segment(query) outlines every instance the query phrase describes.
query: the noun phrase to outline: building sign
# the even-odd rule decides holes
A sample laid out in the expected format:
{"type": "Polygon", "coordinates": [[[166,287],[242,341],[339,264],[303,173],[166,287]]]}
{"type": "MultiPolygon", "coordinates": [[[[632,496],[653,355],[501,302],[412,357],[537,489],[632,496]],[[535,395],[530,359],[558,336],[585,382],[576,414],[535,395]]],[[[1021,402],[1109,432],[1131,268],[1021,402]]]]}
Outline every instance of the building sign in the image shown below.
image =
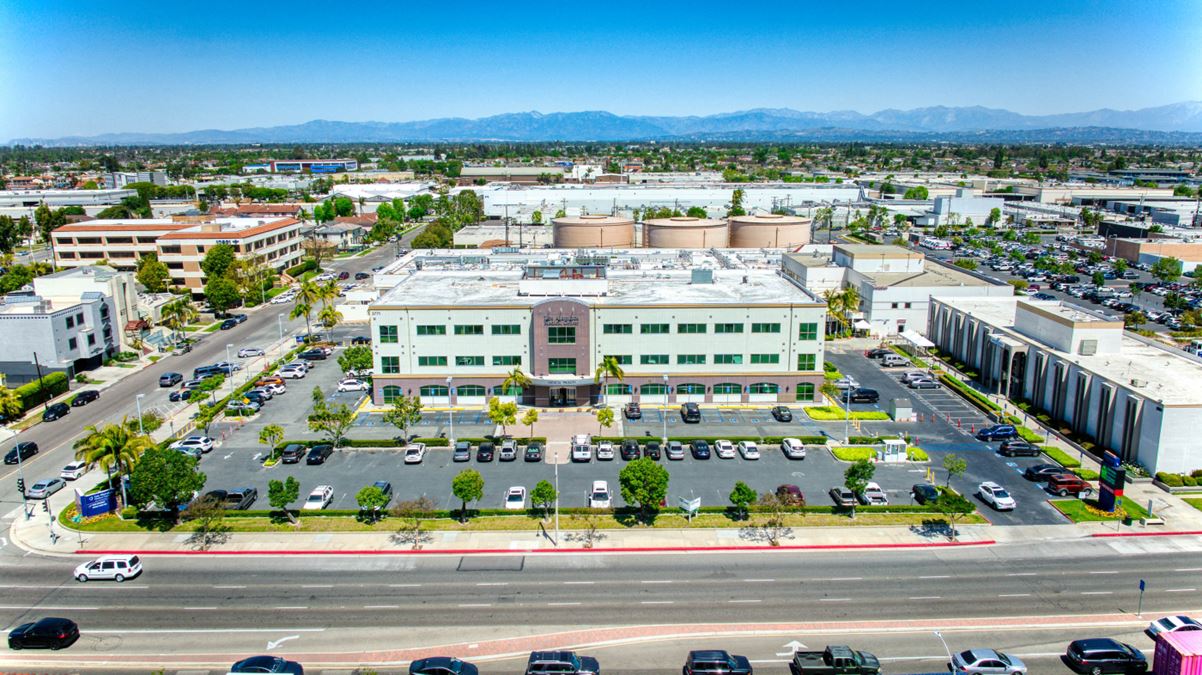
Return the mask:
{"type": "Polygon", "coordinates": [[[1110,512],[1115,511],[1123,496],[1125,480],[1125,470],[1121,466],[1121,462],[1117,455],[1106,451],[1100,470],[1100,481],[1099,506],[1103,511],[1110,512]]]}
{"type": "Polygon", "coordinates": [[[235,239],[219,239],[215,241],[217,244],[221,244],[236,245],[240,243],[240,241],[235,239]]]}
{"type": "Polygon", "coordinates": [[[117,498],[116,491],[112,489],[106,489],[95,493],[83,494],[76,489],[76,503],[79,514],[83,518],[106,514],[117,510],[117,498]]]}
{"type": "Polygon", "coordinates": [[[579,326],[579,317],[575,316],[544,316],[544,326],[579,326]]]}

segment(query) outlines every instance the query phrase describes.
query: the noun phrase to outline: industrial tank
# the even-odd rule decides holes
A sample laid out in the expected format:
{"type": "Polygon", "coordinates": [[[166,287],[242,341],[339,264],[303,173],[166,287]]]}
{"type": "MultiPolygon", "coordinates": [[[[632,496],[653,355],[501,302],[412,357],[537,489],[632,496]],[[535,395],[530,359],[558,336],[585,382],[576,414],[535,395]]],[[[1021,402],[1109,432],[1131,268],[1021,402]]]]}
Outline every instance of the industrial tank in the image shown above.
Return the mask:
{"type": "Polygon", "coordinates": [[[794,247],[808,244],[811,239],[811,219],[777,214],[755,214],[730,217],[730,246],[734,248],[769,248],[794,247]]]}
{"type": "Polygon", "coordinates": [[[634,240],[634,223],[632,219],[599,214],[574,216],[552,219],[554,248],[630,248],[634,240]]]}
{"type": "Polygon", "coordinates": [[[720,220],[678,216],[674,217],[646,220],[643,225],[644,246],[652,248],[725,248],[729,246],[729,232],[727,222],[720,220]]]}

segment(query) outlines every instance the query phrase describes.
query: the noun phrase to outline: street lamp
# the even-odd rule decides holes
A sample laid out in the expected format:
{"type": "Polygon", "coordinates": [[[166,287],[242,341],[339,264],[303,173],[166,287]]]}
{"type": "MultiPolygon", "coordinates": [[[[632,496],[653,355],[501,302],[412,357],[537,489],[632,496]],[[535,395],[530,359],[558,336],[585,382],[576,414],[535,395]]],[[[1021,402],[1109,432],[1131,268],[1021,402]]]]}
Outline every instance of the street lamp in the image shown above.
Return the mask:
{"type": "Polygon", "coordinates": [[[284,316],[283,312],[277,315],[279,331],[279,340],[282,341],[283,339],[283,328],[282,321],[284,316]]]}
{"type": "Polygon", "coordinates": [[[453,376],[448,376],[446,379],[448,391],[448,407],[449,429],[449,443],[453,449],[455,442],[454,437],[453,414],[453,408],[451,405],[451,394],[452,390],[453,376]]]}
{"type": "Polygon", "coordinates": [[[844,443],[847,444],[850,442],[849,437],[849,431],[851,411],[850,406],[851,405],[850,398],[852,390],[851,382],[849,381],[845,390],[845,407],[845,426],[844,443]]]}
{"type": "Polygon", "coordinates": [[[140,402],[145,395],[144,393],[136,394],[135,401],[137,409],[139,430],[140,435],[144,435],[143,417],[140,402]]]}
{"type": "Polygon", "coordinates": [[[945,651],[947,654],[949,666],[952,660],[952,656],[949,648],[943,636],[941,631],[933,631],[934,635],[938,637],[945,648],[945,651]]]}
{"type": "Polygon", "coordinates": [[[235,371],[231,353],[232,344],[227,343],[226,347],[227,353],[227,362],[229,365],[229,373],[228,377],[230,393],[232,394],[233,390],[233,380],[235,371]]]}
{"type": "Polygon", "coordinates": [[[666,447],[668,440],[666,429],[666,423],[668,411],[668,406],[669,376],[665,373],[662,377],[665,388],[665,399],[663,409],[661,414],[663,425],[663,432],[661,440],[666,452],[666,447]]]}

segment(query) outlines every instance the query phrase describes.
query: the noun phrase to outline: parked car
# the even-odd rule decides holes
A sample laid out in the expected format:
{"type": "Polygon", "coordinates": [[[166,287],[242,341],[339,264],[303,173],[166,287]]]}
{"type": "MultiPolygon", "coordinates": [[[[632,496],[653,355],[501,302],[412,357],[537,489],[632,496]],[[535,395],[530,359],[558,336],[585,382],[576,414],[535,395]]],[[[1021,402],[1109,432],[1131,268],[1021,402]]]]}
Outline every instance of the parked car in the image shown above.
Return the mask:
{"type": "Polygon", "coordinates": [[[620,454],[622,459],[626,461],[631,461],[640,457],[640,448],[638,442],[633,439],[624,439],[620,447],[620,454]]]}
{"type": "Polygon", "coordinates": [[[81,407],[98,399],[99,397],[99,392],[95,390],[82,390],[75,394],[71,402],[71,407],[81,407]]]}
{"type": "Polygon", "coordinates": [[[726,459],[732,459],[736,457],[736,450],[734,445],[731,441],[723,439],[715,440],[714,447],[714,452],[719,458],[726,459]]]}
{"type": "Polygon", "coordinates": [[[246,510],[250,508],[257,499],[258,494],[256,488],[250,487],[242,487],[226,491],[220,504],[227,510],[246,510]]]}
{"type": "Polygon", "coordinates": [[[70,413],[70,407],[66,404],[62,402],[50,404],[43,413],[42,418],[43,422],[48,422],[60,419],[70,413]]]}
{"type": "Polygon", "coordinates": [[[685,423],[701,423],[701,412],[697,403],[688,402],[690,403],[682,404],[680,411],[682,419],[685,423]]]}
{"type": "Polygon", "coordinates": [[[74,569],[73,576],[76,580],[82,583],[92,580],[112,580],[120,583],[127,579],[131,579],[140,575],[143,570],[142,563],[137,555],[106,555],[90,561],[82,563],[74,569]]]}
{"type": "Polygon", "coordinates": [[[91,465],[87,461],[77,460],[66,465],[60,472],[60,477],[69,481],[77,480],[85,474],[91,469],[91,465]]]}
{"type": "Polygon", "coordinates": [[[804,460],[806,456],[806,449],[803,443],[798,438],[783,438],[780,444],[780,446],[786,458],[793,460],[794,459],[804,460]]]}
{"type": "Polygon", "coordinates": [[[263,390],[254,389],[246,392],[243,396],[245,402],[255,403],[261,409],[272,397],[269,393],[263,390]]]}
{"type": "Polygon", "coordinates": [[[588,508],[610,508],[612,499],[608,486],[607,481],[593,481],[592,487],[589,493],[588,500],[588,508]]]}
{"type": "Polygon", "coordinates": [[[1005,424],[1000,425],[994,425],[983,428],[976,433],[976,439],[982,441],[1002,441],[1019,437],[1016,429],[1013,425],[1005,424]]]}
{"type": "Polygon", "coordinates": [[[423,659],[419,659],[412,662],[409,667],[409,675],[478,675],[478,670],[475,665],[452,657],[429,657],[423,659]]]}
{"type": "Polygon", "coordinates": [[[505,439],[501,444],[498,451],[498,460],[501,461],[507,462],[516,460],[518,452],[517,442],[512,439],[505,439]]]}
{"type": "Polygon", "coordinates": [[[633,420],[637,420],[642,418],[642,412],[639,403],[635,402],[627,402],[623,408],[623,413],[626,419],[633,420]]]}
{"type": "Polygon", "coordinates": [[[774,406],[771,410],[771,414],[776,421],[784,423],[792,421],[793,417],[791,410],[785,406],[774,406]]]}
{"type": "Polygon", "coordinates": [[[280,461],[285,464],[298,463],[304,458],[307,452],[306,446],[299,444],[288,444],[282,451],[280,457],[280,461]]]}
{"type": "Polygon", "coordinates": [[[351,340],[351,345],[371,345],[371,338],[368,336],[361,336],[354,336],[351,340]]]}
{"type": "Polygon", "coordinates": [[[1072,472],[1058,465],[1048,464],[1037,464],[1026,468],[1023,475],[1028,480],[1039,482],[1046,481],[1052,477],[1072,472]]]}
{"type": "Polygon", "coordinates": [[[278,370],[279,377],[287,379],[301,379],[305,377],[307,373],[307,371],[301,368],[297,368],[286,366],[278,370]]]}
{"type": "Polygon", "coordinates": [[[972,649],[960,652],[954,655],[951,662],[948,666],[950,671],[956,674],[979,675],[1010,675],[1027,674],[1027,668],[1023,662],[1017,658],[991,649],[972,649]]]}
{"type": "Polygon", "coordinates": [[[596,446],[596,460],[603,461],[613,460],[615,457],[615,453],[613,443],[610,441],[599,441],[596,446]]]}
{"type": "Polygon", "coordinates": [[[168,372],[161,375],[159,379],[159,387],[170,387],[183,381],[183,374],[176,372],[168,372]]]}
{"type": "Polygon", "coordinates": [[[363,381],[351,378],[352,379],[347,379],[341,380],[337,386],[337,392],[366,391],[370,389],[370,385],[363,381]]]}
{"type": "Polygon", "coordinates": [[[870,359],[878,359],[888,354],[894,353],[892,350],[880,348],[866,350],[863,355],[870,359]]]}
{"type": "Polygon", "coordinates": [[[1091,484],[1073,473],[1050,476],[1046,482],[1045,491],[1063,497],[1071,496],[1076,497],[1088,497],[1093,494],[1094,489],[1091,484]]]}
{"type": "Polygon", "coordinates": [[[543,458],[543,448],[540,442],[534,441],[527,444],[524,454],[524,461],[529,462],[541,462],[543,458]]]}
{"type": "Polygon", "coordinates": [[[579,434],[574,436],[571,444],[571,454],[570,458],[572,462],[587,462],[591,461],[593,452],[589,436],[585,434],[579,434]]]}
{"type": "Polygon", "coordinates": [[[495,447],[493,443],[489,442],[482,442],[477,448],[476,458],[478,462],[492,462],[495,454],[495,447]]]}
{"type": "Polygon", "coordinates": [[[261,408],[261,404],[252,399],[246,401],[229,403],[226,407],[225,411],[227,415],[236,414],[236,415],[247,416],[257,413],[261,408]]]}
{"type": "Polygon", "coordinates": [[[805,506],[805,501],[804,494],[798,485],[790,484],[784,484],[777,487],[775,494],[784,503],[791,506],[805,506]]]}
{"type": "Polygon", "coordinates": [[[248,315],[244,313],[237,313],[230,316],[237,324],[240,324],[246,322],[248,318],[248,315]]]}
{"type": "Polygon", "coordinates": [[[665,449],[665,454],[669,460],[683,460],[685,456],[685,453],[683,445],[680,441],[675,441],[669,440],[665,449]]]}
{"type": "Polygon", "coordinates": [[[524,675],[600,675],[600,667],[598,662],[595,658],[587,656],[579,656],[570,651],[538,651],[531,652],[524,675]]]}
{"type": "Polygon", "coordinates": [[[836,506],[845,507],[854,507],[857,502],[855,494],[848,488],[840,486],[835,486],[830,489],[829,493],[836,506]]]}
{"type": "Polygon", "coordinates": [[[423,460],[426,453],[426,446],[422,443],[414,443],[407,446],[404,453],[404,464],[420,464],[423,460]]]}
{"type": "Polygon", "coordinates": [[[999,454],[1007,457],[1024,456],[1037,457],[1042,454],[1042,450],[1037,446],[1021,439],[1012,438],[1002,442],[998,451],[999,454]]]}
{"type": "Polygon", "coordinates": [[[650,441],[642,446],[643,457],[649,458],[658,461],[661,457],[661,447],[659,442],[655,441],[650,441]]]}
{"type": "Polygon", "coordinates": [[[332,486],[326,485],[319,485],[312,490],[301,509],[306,510],[322,510],[326,508],[332,500],[334,491],[332,486]]]}
{"type": "Polygon", "coordinates": [[[722,650],[699,650],[688,652],[682,671],[682,675],[751,675],[753,670],[749,660],[744,656],[730,654],[722,650]]]}
{"type": "Polygon", "coordinates": [[[471,460],[471,444],[466,441],[457,441],[454,446],[452,453],[452,458],[453,462],[466,462],[471,460]]]}
{"type": "Polygon", "coordinates": [[[31,441],[23,441],[15,444],[4,457],[4,464],[16,464],[38,453],[38,447],[36,443],[31,441]]]}
{"type": "Polygon", "coordinates": [[[263,655],[250,657],[237,662],[232,665],[228,673],[282,673],[292,675],[304,675],[303,667],[299,663],[286,660],[280,657],[263,655]]]}
{"type": "Polygon", "coordinates": [[[321,361],[327,359],[327,354],[323,349],[317,348],[301,351],[297,356],[297,358],[309,361],[321,361]]]}
{"type": "Polygon", "coordinates": [[[697,460],[709,460],[711,453],[709,443],[702,439],[695,439],[690,442],[690,451],[693,458],[697,460]]]}
{"type": "Polygon", "coordinates": [[[69,619],[48,617],[37,621],[21,624],[8,633],[8,647],[13,650],[36,648],[61,649],[69,646],[79,639],[78,625],[69,619]]]}
{"type": "Polygon", "coordinates": [[[1110,638],[1092,638],[1072,641],[1068,646],[1064,660],[1066,665],[1076,673],[1087,673],[1097,675],[1114,673],[1138,675],[1147,672],[1148,666],[1146,659],[1141,651],[1130,645],[1110,638]]]}
{"type": "Polygon", "coordinates": [[[977,494],[981,500],[988,504],[997,510],[1012,510],[1016,508],[1016,502],[1006,489],[994,482],[990,481],[982,482],[978,487],[977,494]]]}
{"type": "Polygon", "coordinates": [[[312,446],[309,451],[306,458],[306,464],[311,465],[317,465],[324,464],[327,459],[333,454],[334,450],[333,445],[329,444],[320,444],[312,446]]]}
{"type": "Polygon", "coordinates": [[[912,381],[918,379],[933,379],[933,376],[929,373],[925,371],[907,371],[901,375],[900,379],[901,383],[907,385],[912,381]]]}
{"type": "Polygon", "coordinates": [[[237,321],[231,318],[221,321],[220,330],[228,330],[232,329],[238,325],[237,321]]]}
{"type": "Polygon", "coordinates": [[[26,492],[26,497],[33,499],[46,499],[63,488],[67,484],[62,478],[56,477],[40,480],[29,487],[26,492]]]}
{"type": "Polygon", "coordinates": [[[1191,617],[1183,615],[1176,615],[1174,616],[1167,616],[1151,622],[1144,632],[1150,638],[1155,640],[1158,635],[1165,633],[1184,631],[1202,631],[1202,624],[1191,617]]]}
{"type": "Polygon", "coordinates": [[[214,439],[206,436],[197,434],[188,436],[183,439],[173,442],[168,446],[170,449],[195,448],[204,453],[210,452],[214,446],[214,439]]]}
{"type": "Polygon", "coordinates": [[[355,273],[354,278],[356,280],[365,280],[370,278],[371,274],[367,272],[359,272],[355,273]]]}
{"type": "Polygon", "coordinates": [[[170,402],[189,401],[194,392],[190,389],[179,389],[171,392],[168,397],[170,402]]]}
{"type": "Polygon", "coordinates": [[[271,388],[273,394],[281,394],[286,392],[286,384],[283,378],[277,375],[270,375],[259,378],[255,383],[255,387],[264,388],[271,388]]]}
{"type": "Polygon", "coordinates": [[[856,388],[846,395],[847,400],[852,403],[877,403],[879,400],[879,394],[876,390],[864,388],[856,388]]]}
{"type": "Polygon", "coordinates": [[[941,387],[939,383],[932,379],[926,378],[915,378],[910,381],[907,386],[911,389],[937,389],[941,387]]]}
{"type": "Polygon", "coordinates": [[[507,510],[524,510],[527,493],[526,488],[522,486],[513,486],[507,490],[504,502],[504,508],[507,510]]]}
{"type": "Polygon", "coordinates": [[[868,482],[862,492],[857,495],[860,502],[865,505],[888,505],[888,499],[884,490],[875,482],[868,482]]]}
{"type": "Polygon", "coordinates": [[[753,441],[745,441],[747,440],[738,442],[738,449],[739,453],[744,460],[757,460],[760,458],[760,454],[757,443],[753,441]]]}
{"type": "Polygon", "coordinates": [[[850,376],[847,376],[834,381],[833,386],[838,390],[843,391],[855,389],[859,387],[859,382],[850,376]]]}
{"type": "Polygon", "coordinates": [[[827,646],[823,651],[795,651],[789,666],[791,675],[877,675],[880,671],[880,661],[871,653],[853,650],[846,646],[827,646]]]}
{"type": "Polygon", "coordinates": [[[255,347],[241,348],[237,354],[239,358],[245,358],[260,357],[266,355],[263,349],[255,347]]]}
{"type": "Polygon", "coordinates": [[[911,494],[915,502],[921,505],[932,504],[939,500],[939,491],[936,486],[926,483],[920,483],[912,486],[911,494]]]}

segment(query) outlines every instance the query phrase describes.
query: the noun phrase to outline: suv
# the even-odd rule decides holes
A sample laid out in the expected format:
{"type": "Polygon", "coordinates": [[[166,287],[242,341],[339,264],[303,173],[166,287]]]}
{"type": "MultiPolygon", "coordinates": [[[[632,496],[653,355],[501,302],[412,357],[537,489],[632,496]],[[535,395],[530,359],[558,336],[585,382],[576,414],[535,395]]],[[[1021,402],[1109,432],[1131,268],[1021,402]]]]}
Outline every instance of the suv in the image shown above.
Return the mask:
{"type": "Polygon", "coordinates": [[[171,387],[183,380],[183,374],[176,372],[167,372],[160,376],[159,381],[159,387],[171,387]]]}
{"type": "Polygon", "coordinates": [[[701,414],[699,406],[695,403],[688,403],[682,404],[680,411],[682,419],[685,423],[701,423],[701,414]]]}
{"type": "Polygon", "coordinates": [[[537,651],[530,654],[524,675],[541,675],[545,674],[570,675],[600,675],[600,667],[598,662],[595,658],[586,656],[579,656],[570,651],[537,651]]]}
{"type": "Polygon", "coordinates": [[[299,444],[289,444],[282,451],[280,457],[280,461],[285,464],[298,463],[305,457],[307,450],[306,446],[299,444]]]}
{"type": "Polygon", "coordinates": [[[640,458],[640,450],[638,442],[633,439],[625,439],[620,446],[620,454],[622,459],[629,461],[640,458]]]}
{"type": "Polygon", "coordinates": [[[297,358],[308,361],[321,360],[327,360],[327,355],[325,351],[319,348],[315,348],[298,353],[297,358]]]}
{"type": "Polygon", "coordinates": [[[753,671],[749,660],[744,656],[730,654],[723,650],[705,650],[703,651],[690,651],[687,657],[682,670],[683,675],[751,675],[753,671]]]}
{"type": "Polygon", "coordinates": [[[477,448],[477,454],[476,456],[477,462],[493,462],[495,451],[495,445],[490,442],[481,442],[477,448]]]}
{"type": "Polygon", "coordinates": [[[779,422],[791,422],[793,418],[791,410],[785,406],[776,406],[771,409],[771,413],[774,419],[779,422]]]}
{"type": "Polygon", "coordinates": [[[517,444],[515,440],[511,439],[507,439],[502,442],[498,451],[498,461],[514,461],[517,457],[517,444]]]}
{"type": "Polygon", "coordinates": [[[1050,493],[1058,495],[1062,497],[1072,496],[1077,497],[1085,496],[1087,497],[1093,493],[1093,487],[1085,480],[1074,474],[1068,473],[1049,476],[1045,489],[1050,493]]]}
{"type": "Polygon", "coordinates": [[[224,508],[230,510],[246,510],[250,508],[257,499],[257,489],[250,487],[244,487],[227,491],[223,501],[224,508]]]}
{"type": "Polygon", "coordinates": [[[988,442],[998,440],[1006,440],[1019,437],[1014,425],[1004,424],[982,428],[975,436],[977,440],[988,442]]]}
{"type": "Polygon", "coordinates": [[[524,461],[529,462],[541,462],[543,458],[543,449],[541,443],[535,441],[527,443],[524,453],[524,461]]]}
{"type": "Polygon", "coordinates": [[[638,402],[628,402],[623,409],[624,415],[626,419],[633,420],[641,419],[642,415],[641,408],[638,402]]]}
{"type": "Polygon", "coordinates": [[[864,388],[856,388],[847,394],[847,400],[852,403],[877,403],[879,400],[879,394],[876,390],[864,388]]]}
{"type": "Polygon", "coordinates": [[[330,444],[320,444],[312,447],[307,456],[306,463],[309,465],[316,465],[323,464],[333,453],[333,446],[330,444]]]}
{"type": "Polygon", "coordinates": [[[57,420],[70,413],[70,407],[66,404],[62,402],[50,404],[44,412],[42,418],[43,422],[48,422],[57,420]]]}
{"type": "Polygon", "coordinates": [[[659,460],[661,457],[661,447],[659,442],[655,441],[650,441],[644,445],[642,450],[643,456],[655,460],[659,460]]]}
{"type": "Polygon", "coordinates": [[[998,452],[1001,455],[1009,457],[1022,456],[1038,457],[1042,454],[1042,450],[1038,447],[1022,439],[1009,439],[1001,443],[998,452]]]}
{"type": "Polygon", "coordinates": [[[1065,656],[1066,665],[1076,673],[1110,673],[1141,674],[1147,671],[1148,665],[1145,657],[1139,650],[1130,645],[1108,638],[1094,638],[1072,641],[1068,647],[1065,656]]]}

